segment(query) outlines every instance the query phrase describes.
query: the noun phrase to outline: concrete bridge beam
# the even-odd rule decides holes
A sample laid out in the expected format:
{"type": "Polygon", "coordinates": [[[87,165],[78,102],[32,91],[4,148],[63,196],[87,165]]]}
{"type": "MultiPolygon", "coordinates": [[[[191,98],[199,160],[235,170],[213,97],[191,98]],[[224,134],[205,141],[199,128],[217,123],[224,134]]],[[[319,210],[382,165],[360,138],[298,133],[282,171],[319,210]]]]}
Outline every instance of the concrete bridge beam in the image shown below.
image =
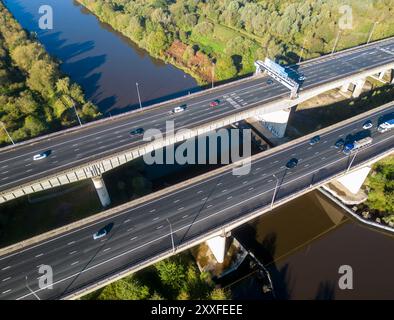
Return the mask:
{"type": "Polygon", "coordinates": [[[368,175],[371,169],[371,167],[367,166],[368,167],[363,167],[349,173],[342,177],[337,179],[337,181],[353,194],[357,194],[359,191],[364,182],[368,175]]]}
{"type": "Polygon", "coordinates": [[[340,89],[341,92],[346,93],[348,92],[351,82],[346,82],[348,83],[343,84],[340,89]]]}
{"type": "Polygon", "coordinates": [[[256,116],[257,121],[258,120],[263,122],[262,123],[275,137],[280,138],[284,137],[286,131],[287,125],[291,110],[291,108],[287,109],[273,112],[256,116]]]}
{"type": "Polygon", "coordinates": [[[366,78],[362,78],[364,79],[360,79],[355,82],[355,87],[353,93],[353,98],[357,98],[361,95],[363,87],[364,87],[366,80],[366,78]]]}
{"type": "Polygon", "coordinates": [[[92,180],[96,190],[101,203],[103,207],[105,207],[109,206],[111,202],[110,197],[108,192],[104,181],[101,175],[99,176],[93,177],[92,180]]]}

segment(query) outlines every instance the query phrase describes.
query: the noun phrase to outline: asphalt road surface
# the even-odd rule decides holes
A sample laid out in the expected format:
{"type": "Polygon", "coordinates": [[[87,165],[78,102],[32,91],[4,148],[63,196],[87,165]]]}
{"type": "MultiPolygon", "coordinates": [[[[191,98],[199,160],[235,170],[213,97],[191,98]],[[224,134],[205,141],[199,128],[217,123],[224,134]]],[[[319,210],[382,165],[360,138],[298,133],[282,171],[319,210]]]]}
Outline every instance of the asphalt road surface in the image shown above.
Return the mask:
{"type": "Polygon", "coordinates": [[[170,252],[172,248],[169,222],[171,223],[176,247],[207,232],[248,214],[260,208],[270,205],[277,181],[274,175],[280,180],[280,186],[276,196],[277,201],[347,169],[353,159],[353,166],[394,147],[394,132],[377,133],[377,124],[385,116],[394,114],[394,105],[371,116],[346,124],[321,135],[321,140],[312,147],[307,139],[288,146],[284,149],[255,160],[249,174],[242,176],[234,176],[231,169],[172,193],[164,195],[138,206],[124,210],[115,215],[66,233],[28,248],[0,257],[0,299],[53,299],[62,297],[83,287],[164,252],[170,252]],[[366,133],[373,138],[372,144],[353,155],[347,156],[333,146],[340,138],[344,139],[349,135],[355,136],[366,133]],[[39,268],[42,264],[52,266],[54,275],[54,284],[52,289],[38,287],[39,268]],[[92,235],[107,224],[113,224],[112,230],[102,239],[94,240],[92,235]],[[289,170],[284,166],[290,158],[297,158],[299,162],[297,167],[289,170]],[[371,120],[374,126],[369,130],[363,130],[362,126],[367,120],[371,120]]]}
{"type": "MultiPolygon", "coordinates": [[[[268,77],[251,79],[238,85],[218,89],[193,98],[184,97],[187,108],[184,112],[174,115],[170,114],[171,110],[178,105],[171,104],[118,118],[113,119],[69,133],[49,138],[45,137],[38,142],[17,147],[7,150],[0,150],[0,192],[79,165],[108,156],[116,152],[133,148],[143,143],[141,136],[130,136],[130,131],[139,128],[147,129],[154,128],[158,129],[165,133],[165,125],[167,120],[175,120],[175,130],[194,127],[248,108],[283,97],[289,97],[289,90],[282,85],[275,81],[271,84],[267,84],[268,77]],[[51,155],[46,159],[38,161],[33,161],[33,156],[37,154],[51,149],[51,155]],[[218,98],[221,102],[217,107],[211,107],[210,102],[218,98]],[[229,103],[229,97],[236,103],[229,103]]],[[[293,77],[305,76],[305,80],[301,83],[300,90],[310,88],[374,67],[394,61],[394,39],[390,39],[382,43],[373,44],[364,48],[356,48],[347,52],[339,53],[306,63],[300,66],[295,66],[289,72],[293,77]]]]}

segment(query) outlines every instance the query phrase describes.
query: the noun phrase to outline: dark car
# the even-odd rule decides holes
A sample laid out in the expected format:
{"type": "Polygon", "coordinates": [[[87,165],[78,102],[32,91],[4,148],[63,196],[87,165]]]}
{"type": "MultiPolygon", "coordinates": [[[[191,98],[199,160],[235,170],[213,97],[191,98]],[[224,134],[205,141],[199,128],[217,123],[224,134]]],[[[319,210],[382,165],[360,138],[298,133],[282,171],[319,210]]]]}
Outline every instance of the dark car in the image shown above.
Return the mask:
{"type": "Polygon", "coordinates": [[[309,143],[311,145],[313,145],[319,142],[320,140],[320,136],[316,136],[312,138],[309,143]]]}
{"type": "Polygon", "coordinates": [[[268,79],[266,83],[269,85],[271,85],[273,82],[273,80],[269,79],[268,79]]]}
{"type": "Polygon", "coordinates": [[[140,135],[144,133],[144,129],[142,128],[138,128],[133,130],[130,132],[131,137],[132,136],[140,135]]]}
{"type": "Polygon", "coordinates": [[[287,162],[286,167],[289,169],[295,168],[298,164],[298,160],[299,159],[293,158],[291,159],[287,162]]]}
{"type": "Polygon", "coordinates": [[[335,148],[336,148],[338,149],[343,147],[345,143],[345,141],[343,139],[339,139],[335,144],[335,148]]]}
{"type": "Polygon", "coordinates": [[[99,230],[94,234],[93,235],[93,239],[96,240],[104,237],[110,232],[113,227],[114,224],[113,223],[109,223],[109,224],[105,226],[99,230]]]}

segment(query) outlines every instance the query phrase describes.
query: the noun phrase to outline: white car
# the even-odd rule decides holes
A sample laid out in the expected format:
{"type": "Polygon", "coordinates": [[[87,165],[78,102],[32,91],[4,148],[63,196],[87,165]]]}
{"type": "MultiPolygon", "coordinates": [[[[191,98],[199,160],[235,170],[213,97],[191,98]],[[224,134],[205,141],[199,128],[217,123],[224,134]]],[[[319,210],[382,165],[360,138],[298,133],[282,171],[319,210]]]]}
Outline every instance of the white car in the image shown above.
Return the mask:
{"type": "Polygon", "coordinates": [[[44,159],[48,157],[49,153],[50,152],[42,152],[44,153],[37,154],[33,156],[33,160],[35,161],[44,159]]]}
{"type": "Polygon", "coordinates": [[[363,126],[363,129],[367,130],[368,129],[372,128],[373,126],[373,125],[371,121],[367,121],[363,126]]]}
{"type": "Polygon", "coordinates": [[[299,79],[299,81],[304,81],[305,80],[305,76],[300,76],[299,79]]]}
{"type": "Polygon", "coordinates": [[[175,107],[172,111],[173,114],[182,112],[186,109],[186,105],[182,105],[182,106],[175,107]]]}

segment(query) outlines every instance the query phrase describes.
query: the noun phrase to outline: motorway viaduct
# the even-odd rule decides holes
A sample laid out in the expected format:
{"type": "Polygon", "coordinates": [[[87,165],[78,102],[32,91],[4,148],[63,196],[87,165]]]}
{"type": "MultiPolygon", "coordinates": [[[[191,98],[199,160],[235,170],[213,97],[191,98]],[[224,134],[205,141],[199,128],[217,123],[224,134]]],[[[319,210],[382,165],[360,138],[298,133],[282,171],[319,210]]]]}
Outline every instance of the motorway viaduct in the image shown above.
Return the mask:
{"type": "Polygon", "coordinates": [[[367,77],[372,76],[381,80],[385,73],[394,70],[394,38],[388,39],[310,60],[300,64],[287,67],[288,74],[296,78],[301,75],[306,78],[301,82],[298,97],[294,99],[289,99],[289,90],[276,81],[270,83],[267,76],[257,75],[211,89],[114,117],[105,119],[34,139],[0,149],[0,204],[25,195],[85,179],[92,178],[103,207],[109,205],[110,201],[102,176],[103,173],[152,151],[251,117],[256,117],[264,122],[277,135],[284,135],[283,124],[287,122],[288,115],[286,111],[302,102],[331,89],[340,88],[343,92],[352,89],[354,98],[359,96],[367,77]],[[133,137],[128,133],[135,128],[158,129],[165,133],[164,138],[151,141],[143,141],[142,137],[133,137]],[[174,135],[166,131],[166,122],[172,120],[175,124],[175,130],[188,128],[188,132],[178,132],[174,135]],[[33,154],[49,150],[53,153],[46,159],[39,161],[32,161],[33,154]],[[188,107],[184,112],[174,115],[170,112],[174,107],[186,103],[188,107]],[[218,99],[222,102],[216,107],[210,107],[210,101],[218,99]]]}
{"type": "Polygon", "coordinates": [[[0,299],[72,299],[204,241],[208,241],[217,257],[223,254],[226,236],[230,230],[276,207],[329,182],[353,173],[394,152],[394,136],[392,132],[378,133],[377,125],[383,118],[394,115],[394,102],[393,102],[253,156],[251,160],[251,171],[246,175],[234,175],[233,170],[239,163],[231,164],[99,214],[96,218],[85,223],[79,222],[58,231],[56,235],[37,241],[31,241],[3,250],[0,259],[0,299]],[[371,144],[348,156],[333,146],[337,140],[366,131],[373,139],[371,144]],[[39,269],[44,264],[53,268],[54,280],[51,290],[48,286],[38,287],[39,269]],[[113,223],[113,228],[106,237],[95,241],[92,236],[98,229],[113,223]],[[299,161],[298,166],[289,170],[284,166],[290,157],[296,157],[299,161]],[[322,139],[312,147],[308,141],[317,133],[322,139]],[[363,130],[363,125],[368,119],[375,125],[369,130],[363,130]]]}

